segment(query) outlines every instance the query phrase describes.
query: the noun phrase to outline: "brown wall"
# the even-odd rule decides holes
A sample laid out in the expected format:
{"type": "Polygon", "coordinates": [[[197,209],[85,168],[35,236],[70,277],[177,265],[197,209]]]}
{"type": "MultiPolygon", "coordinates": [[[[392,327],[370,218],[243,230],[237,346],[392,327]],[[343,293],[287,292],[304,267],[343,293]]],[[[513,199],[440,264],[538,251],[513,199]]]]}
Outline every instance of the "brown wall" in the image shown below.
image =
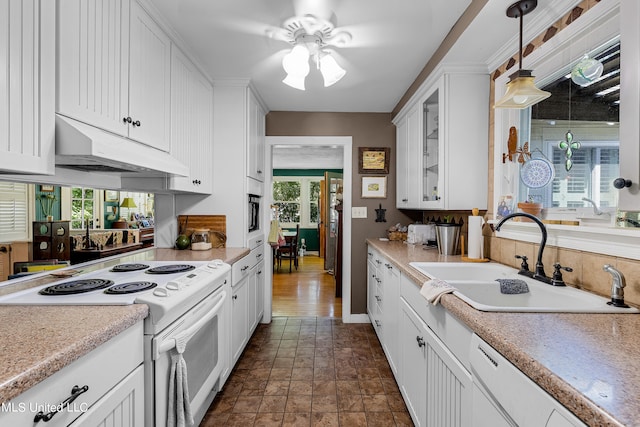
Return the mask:
{"type": "Polygon", "coordinates": [[[391,122],[391,113],[351,113],[295,112],[271,111],[266,118],[266,136],[351,136],[353,141],[352,152],[352,206],[367,206],[368,214],[367,219],[353,219],[351,237],[352,242],[351,257],[351,312],[355,314],[366,313],[366,278],[366,238],[386,236],[386,228],[399,222],[406,226],[411,220],[395,208],[396,172],[395,150],[396,128],[391,122]],[[391,151],[389,173],[387,177],[387,197],[383,199],[361,199],[361,176],[358,172],[358,147],[389,147],[391,151]],[[375,210],[381,205],[386,211],[386,222],[375,222],[376,215],[375,210]]]}

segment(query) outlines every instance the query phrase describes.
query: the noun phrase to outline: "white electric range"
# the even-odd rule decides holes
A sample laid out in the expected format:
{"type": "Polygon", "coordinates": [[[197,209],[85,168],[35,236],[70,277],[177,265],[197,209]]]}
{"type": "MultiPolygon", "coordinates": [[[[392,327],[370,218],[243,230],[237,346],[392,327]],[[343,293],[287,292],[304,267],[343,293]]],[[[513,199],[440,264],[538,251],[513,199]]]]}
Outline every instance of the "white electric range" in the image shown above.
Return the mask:
{"type": "Polygon", "coordinates": [[[183,262],[167,261],[146,261],[142,263],[125,263],[10,294],[0,297],[0,305],[113,305],[146,304],[149,308],[149,315],[144,322],[145,426],[164,426],[169,418],[176,416],[177,408],[169,406],[169,395],[177,390],[169,383],[172,364],[179,346],[189,372],[189,405],[196,425],[200,422],[213,398],[222,386],[222,373],[228,369],[228,331],[230,323],[230,266],[220,260],[183,262]]]}

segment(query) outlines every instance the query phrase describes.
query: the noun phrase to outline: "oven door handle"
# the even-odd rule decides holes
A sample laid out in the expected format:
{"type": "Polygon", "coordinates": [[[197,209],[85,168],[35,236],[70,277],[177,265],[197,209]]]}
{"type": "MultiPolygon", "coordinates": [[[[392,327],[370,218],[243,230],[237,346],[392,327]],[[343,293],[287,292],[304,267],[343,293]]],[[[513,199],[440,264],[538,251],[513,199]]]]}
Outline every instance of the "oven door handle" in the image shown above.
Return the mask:
{"type": "Polygon", "coordinates": [[[204,316],[191,326],[173,337],[170,337],[164,340],[156,349],[154,356],[154,360],[157,360],[161,354],[166,352],[176,347],[176,346],[180,341],[184,345],[208,322],[217,315],[225,302],[227,296],[226,291],[222,291],[219,296],[219,300],[211,310],[204,316]]]}

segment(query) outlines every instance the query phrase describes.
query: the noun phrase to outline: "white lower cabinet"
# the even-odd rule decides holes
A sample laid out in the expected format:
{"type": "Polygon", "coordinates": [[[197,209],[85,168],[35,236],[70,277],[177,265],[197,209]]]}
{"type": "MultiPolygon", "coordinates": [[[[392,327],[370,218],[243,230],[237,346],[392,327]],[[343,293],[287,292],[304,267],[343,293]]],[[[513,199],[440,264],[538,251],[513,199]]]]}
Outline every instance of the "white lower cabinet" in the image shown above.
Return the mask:
{"type": "Polygon", "coordinates": [[[4,403],[0,412],[0,426],[13,426],[40,425],[40,421],[51,427],[64,426],[110,426],[117,427],[142,426],[144,422],[143,334],[142,322],[139,322],[10,401],[4,403]],[[67,399],[72,399],[67,406],[59,405],[67,399]]]}
{"type": "Polygon", "coordinates": [[[232,265],[232,299],[231,306],[232,319],[231,332],[231,366],[235,365],[264,313],[264,254],[263,239],[249,254],[232,265]]]}
{"type": "Polygon", "coordinates": [[[248,276],[246,276],[236,283],[234,279],[232,290],[232,306],[231,345],[231,366],[235,365],[248,341],[248,276]]]}
{"type": "Polygon", "coordinates": [[[401,298],[400,345],[400,389],[412,418],[416,426],[431,426],[435,427],[456,426],[471,426],[472,380],[470,374],[447,348],[444,344],[418,316],[405,300],[401,298]]]}
{"type": "Polygon", "coordinates": [[[399,336],[398,332],[399,328],[400,278],[400,271],[397,266],[391,264],[388,260],[384,259],[382,263],[382,283],[384,298],[384,309],[382,313],[382,322],[384,326],[383,333],[382,345],[393,373],[397,378],[400,353],[399,348],[399,336]]]}

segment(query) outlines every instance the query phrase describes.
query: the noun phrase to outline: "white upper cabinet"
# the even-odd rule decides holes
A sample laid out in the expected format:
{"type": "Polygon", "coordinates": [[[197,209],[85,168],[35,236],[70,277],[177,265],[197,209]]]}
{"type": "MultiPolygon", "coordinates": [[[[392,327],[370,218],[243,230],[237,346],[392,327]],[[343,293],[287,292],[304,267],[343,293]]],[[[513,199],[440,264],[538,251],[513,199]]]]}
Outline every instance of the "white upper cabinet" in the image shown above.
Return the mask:
{"type": "Polygon", "coordinates": [[[487,209],[487,193],[489,98],[489,75],[480,73],[445,72],[428,81],[396,119],[398,152],[397,161],[398,178],[396,207],[400,208],[450,210],[487,209]]]}
{"type": "Polygon", "coordinates": [[[0,145],[0,173],[26,173],[53,174],[54,170],[55,44],[55,2],[47,0],[11,0],[0,2],[0,64],[0,145]]]}
{"type": "Polygon", "coordinates": [[[129,116],[132,120],[128,137],[153,146],[164,151],[170,151],[170,84],[171,40],[141,7],[134,1],[131,5],[131,21],[129,92],[129,116]]]}
{"type": "Polygon", "coordinates": [[[248,134],[247,141],[248,146],[247,165],[247,176],[262,182],[265,176],[264,169],[265,135],[265,113],[253,92],[249,91],[248,93],[247,108],[248,106],[247,117],[248,123],[247,130],[248,134]]]}
{"type": "Polygon", "coordinates": [[[169,183],[169,190],[209,194],[212,190],[212,173],[211,169],[213,137],[213,90],[211,85],[205,77],[198,71],[194,65],[175,45],[172,52],[171,81],[171,153],[181,162],[189,166],[190,174],[185,177],[171,177],[169,183]]]}
{"type": "Polygon", "coordinates": [[[60,0],[58,4],[58,44],[57,55],[58,77],[57,112],[122,136],[128,137],[164,151],[170,151],[170,85],[171,43],[169,38],[141,7],[137,2],[126,0],[60,0]]]}

